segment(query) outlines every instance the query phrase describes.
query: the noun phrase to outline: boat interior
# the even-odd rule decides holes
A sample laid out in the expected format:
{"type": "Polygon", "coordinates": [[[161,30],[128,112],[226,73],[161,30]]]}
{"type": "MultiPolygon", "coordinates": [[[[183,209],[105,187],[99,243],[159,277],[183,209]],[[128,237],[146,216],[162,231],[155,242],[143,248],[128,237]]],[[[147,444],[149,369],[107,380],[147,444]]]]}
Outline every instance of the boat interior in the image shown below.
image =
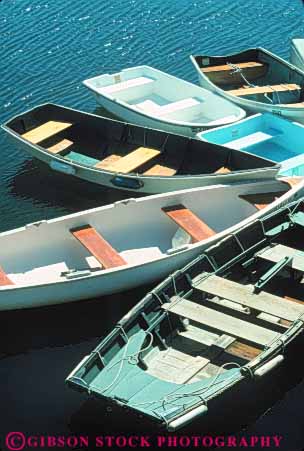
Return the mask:
{"type": "Polygon", "coordinates": [[[102,75],[85,81],[84,84],[90,89],[98,94],[105,95],[111,99],[126,104],[139,111],[166,121],[184,122],[213,126],[225,123],[230,123],[240,119],[241,110],[236,106],[218,99],[219,104],[215,104],[214,95],[198,86],[189,83],[147,66],[141,66],[124,70],[119,73],[111,75],[102,75]]]}
{"type": "Polygon", "coordinates": [[[45,104],[15,118],[7,123],[4,128],[12,131],[28,142],[36,147],[49,152],[64,161],[69,161],[92,169],[127,174],[139,174],[143,176],[161,176],[215,174],[274,166],[275,162],[231,149],[224,149],[198,140],[120,122],[109,119],[88,114],[51,104],[45,104]]]}
{"type": "Polygon", "coordinates": [[[200,138],[212,143],[221,145],[238,150],[243,150],[254,154],[280,163],[284,162],[279,173],[284,174],[287,169],[295,168],[296,172],[292,171],[289,175],[299,175],[300,166],[304,166],[302,141],[304,137],[304,126],[294,122],[288,121],[275,115],[265,113],[263,114],[257,114],[237,123],[232,126],[221,127],[197,134],[200,138]]]}
{"type": "Polygon", "coordinates": [[[119,201],[112,205],[62,218],[34,223],[13,231],[0,234],[1,250],[1,259],[0,283],[1,287],[30,285],[60,282],[75,278],[91,276],[100,271],[126,266],[141,265],[156,260],[160,260],[184,249],[193,243],[208,239],[247,218],[287,191],[291,186],[287,183],[274,180],[260,184],[245,184],[228,187],[224,185],[203,189],[204,194],[202,202],[202,189],[175,195],[162,196],[150,199],[144,198],[119,201]],[[229,215],[224,215],[219,221],[218,212],[222,210],[223,205],[229,209],[229,215]]]}
{"type": "Polygon", "coordinates": [[[285,106],[300,107],[304,107],[304,95],[303,93],[304,75],[293,67],[290,67],[279,60],[260,49],[251,49],[240,53],[223,57],[201,56],[194,56],[195,60],[203,74],[208,77],[210,81],[230,94],[251,100],[266,103],[281,104],[285,106]]]}
{"type": "MultiPolygon", "coordinates": [[[[76,373],[86,385],[94,390],[138,408],[152,409],[152,398],[159,404],[162,397],[179,392],[180,383],[189,389],[209,389],[228,377],[234,369],[239,368],[256,358],[288,330],[297,319],[304,314],[304,248],[303,244],[304,228],[304,209],[302,200],[261,220],[257,220],[228,237],[219,244],[212,247],[182,270],[176,272],[150,293],[121,320],[118,326],[97,348],[93,357],[76,373]],[[136,382],[136,390],[130,389],[131,376],[136,382]],[[115,382],[108,389],[108,382],[116,377],[115,382]],[[124,363],[118,371],[123,356],[124,363]]],[[[200,394],[204,398],[204,390],[200,394]]]]}

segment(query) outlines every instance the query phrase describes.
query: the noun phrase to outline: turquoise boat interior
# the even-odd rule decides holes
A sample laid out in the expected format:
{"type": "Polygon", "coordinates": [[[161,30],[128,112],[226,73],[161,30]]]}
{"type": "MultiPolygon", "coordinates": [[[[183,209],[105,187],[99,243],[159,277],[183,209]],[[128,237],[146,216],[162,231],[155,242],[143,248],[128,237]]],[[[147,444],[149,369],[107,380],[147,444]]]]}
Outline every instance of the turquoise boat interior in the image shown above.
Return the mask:
{"type": "Polygon", "coordinates": [[[291,122],[280,117],[269,113],[252,115],[236,124],[216,128],[210,131],[197,133],[197,137],[203,140],[217,145],[236,150],[241,150],[254,155],[268,159],[281,164],[280,175],[289,176],[304,176],[304,126],[295,122],[291,122]]]}

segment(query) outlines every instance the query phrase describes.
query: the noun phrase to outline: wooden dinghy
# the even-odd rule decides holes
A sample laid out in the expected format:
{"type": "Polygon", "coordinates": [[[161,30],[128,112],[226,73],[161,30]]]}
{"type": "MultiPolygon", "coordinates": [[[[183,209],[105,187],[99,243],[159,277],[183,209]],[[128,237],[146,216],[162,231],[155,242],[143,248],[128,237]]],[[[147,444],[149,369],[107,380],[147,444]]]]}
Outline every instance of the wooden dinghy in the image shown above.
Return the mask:
{"type": "Polygon", "coordinates": [[[235,401],[235,394],[245,383],[254,384],[282,362],[290,344],[303,330],[304,320],[304,297],[303,290],[304,264],[304,197],[275,211],[263,218],[257,218],[205,251],[187,266],[174,273],[154,289],[124,317],[117,324],[113,330],[90,355],[85,357],[68,377],[67,382],[72,388],[89,393],[140,415],[144,415],[171,431],[178,429],[198,418],[222,403],[235,401]]]}
{"type": "Polygon", "coordinates": [[[276,115],[265,113],[258,113],[247,118],[235,124],[216,128],[210,131],[200,132],[197,136],[201,139],[214,144],[226,147],[245,151],[268,159],[281,164],[279,175],[292,176],[300,176],[304,175],[304,150],[303,146],[304,136],[304,125],[294,122],[289,121],[276,115]]]}
{"type": "Polygon", "coordinates": [[[119,73],[102,75],[83,81],[84,85],[92,91],[98,103],[113,114],[125,121],[148,127],[188,136],[195,136],[196,132],[217,126],[238,121],[245,116],[244,110],[205,89],[199,87],[193,84],[148,66],[140,66],[123,70],[119,73]]]}
{"type": "Polygon", "coordinates": [[[199,140],[120,122],[114,120],[52,104],[47,104],[35,108],[14,118],[6,123],[2,128],[27,152],[47,164],[54,170],[105,186],[119,189],[153,194],[216,184],[252,180],[257,181],[274,178],[280,168],[274,162],[238,151],[229,149],[223,150],[212,144],[204,143],[199,140]]]}
{"type": "Polygon", "coordinates": [[[122,291],[158,280],[187,263],[196,256],[207,246],[234,230],[241,223],[248,221],[254,215],[260,216],[291,198],[298,197],[304,188],[302,181],[291,189],[293,179],[289,179],[285,182],[275,180],[262,183],[243,183],[230,186],[220,185],[146,197],[119,201],[113,204],[47,221],[43,220],[18,229],[0,234],[1,255],[0,260],[0,310],[8,310],[50,305],[86,299],[122,291]],[[229,215],[223,213],[224,209],[228,209],[229,215]]]}
{"type": "Polygon", "coordinates": [[[304,72],[288,62],[267,50],[260,48],[246,50],[235,54],[223,56],[196,55],[190,57],[198,76],[200,85],[206,88],[250,112],[260,113],[269,112],[281,115],[289,119],[304,123],[304,99],[303,95],[304,77],[304,72]]]}

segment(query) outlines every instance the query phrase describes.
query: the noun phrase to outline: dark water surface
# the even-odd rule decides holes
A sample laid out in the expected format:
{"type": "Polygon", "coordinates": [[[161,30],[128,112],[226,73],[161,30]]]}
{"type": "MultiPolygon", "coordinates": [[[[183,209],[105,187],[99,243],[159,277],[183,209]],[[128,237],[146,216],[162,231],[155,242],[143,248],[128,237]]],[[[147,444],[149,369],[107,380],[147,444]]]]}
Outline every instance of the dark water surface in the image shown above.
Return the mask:
{"type": "MultiPolygon", "coordinates": [[[[1,78],[0,101],[0,122],[38,104],[51,101],[93,112],[96,108],[95,101],[81,84],[83,79],[102,73],[117,71],[124,67],[148,64],[193,82],[197,79],[187,56],[193,52],[226,53],[252,46],[262,46],[284,57],[288,57],[291,37],[304,36],[303,2],[299,0],[166,0],[93,0],[89,1],[69,0],[0,0],[0,58],[1,78]]],[[[64,306],[0,314],[0,444],[5,450],[4,437],[10,431],[41,434],[82,433],[95,432],[99,434],[129,432],[157,434],[154,428],[123,414],[105,412],[97,402],[74,392],[64,385],[64,378],[86,353],[90,352],[100,339],[112,326],[146,291],[148,287],[131,292],[64,306]]],[[[69,177],[56,174],[21,151],[0,130],[0,231],[10,229],[43,218],[49,218],[112,202],[128,195],[98,187],[69,177]]],[[[246,426],[248,434],[263,435],[280,433],[284,438],[281,449],[298,450],[304,447],[304,389],[300,382],[304,375],[303,359],[304,349],[300,346],[289,363],[270,377],[267,389],[242,399],[235,398],[226,414],[219,416],[215,432],[235,433],[246,426]]],[[[208,432],[209,425],[202,422],[187,428],[187,434],[208,432]]]]}

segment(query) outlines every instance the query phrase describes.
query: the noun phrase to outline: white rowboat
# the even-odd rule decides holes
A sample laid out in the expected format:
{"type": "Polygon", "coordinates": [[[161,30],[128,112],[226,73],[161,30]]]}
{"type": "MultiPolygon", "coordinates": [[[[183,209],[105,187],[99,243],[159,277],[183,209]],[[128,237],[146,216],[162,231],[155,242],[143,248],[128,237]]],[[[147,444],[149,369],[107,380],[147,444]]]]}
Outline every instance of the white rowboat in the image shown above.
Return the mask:
{"type": "Polygon", "coordinates": [[[50,220],[44,220],[0,234],[1,259],[0,257],[0,310],[8,310],[60,304],[109,294],[126,290],[161,279],[194,258],[206,247],[235,230],[243,224],[276,208],[281,204],[298,198],[303,190],[303,181],[290,189],[290,183],[275,180],[262,183],[244,183],[231,186],[221,185],[116,202],[113,204],[50,220]],[[272,199],[277,199],[267,206],[272,199]]]}
{"type": "Polygon", "coordinates": [[[149,66],[140,66],[122,70],[118,73],[101,75],[84,81],[84,85],[92,91],[98,103],[113,114],[125,121],[148,127],[193,137],[199,131],[226,124],[236,122],[244,117],[245,113],[242,109],[202,88],[149,66]]]}

